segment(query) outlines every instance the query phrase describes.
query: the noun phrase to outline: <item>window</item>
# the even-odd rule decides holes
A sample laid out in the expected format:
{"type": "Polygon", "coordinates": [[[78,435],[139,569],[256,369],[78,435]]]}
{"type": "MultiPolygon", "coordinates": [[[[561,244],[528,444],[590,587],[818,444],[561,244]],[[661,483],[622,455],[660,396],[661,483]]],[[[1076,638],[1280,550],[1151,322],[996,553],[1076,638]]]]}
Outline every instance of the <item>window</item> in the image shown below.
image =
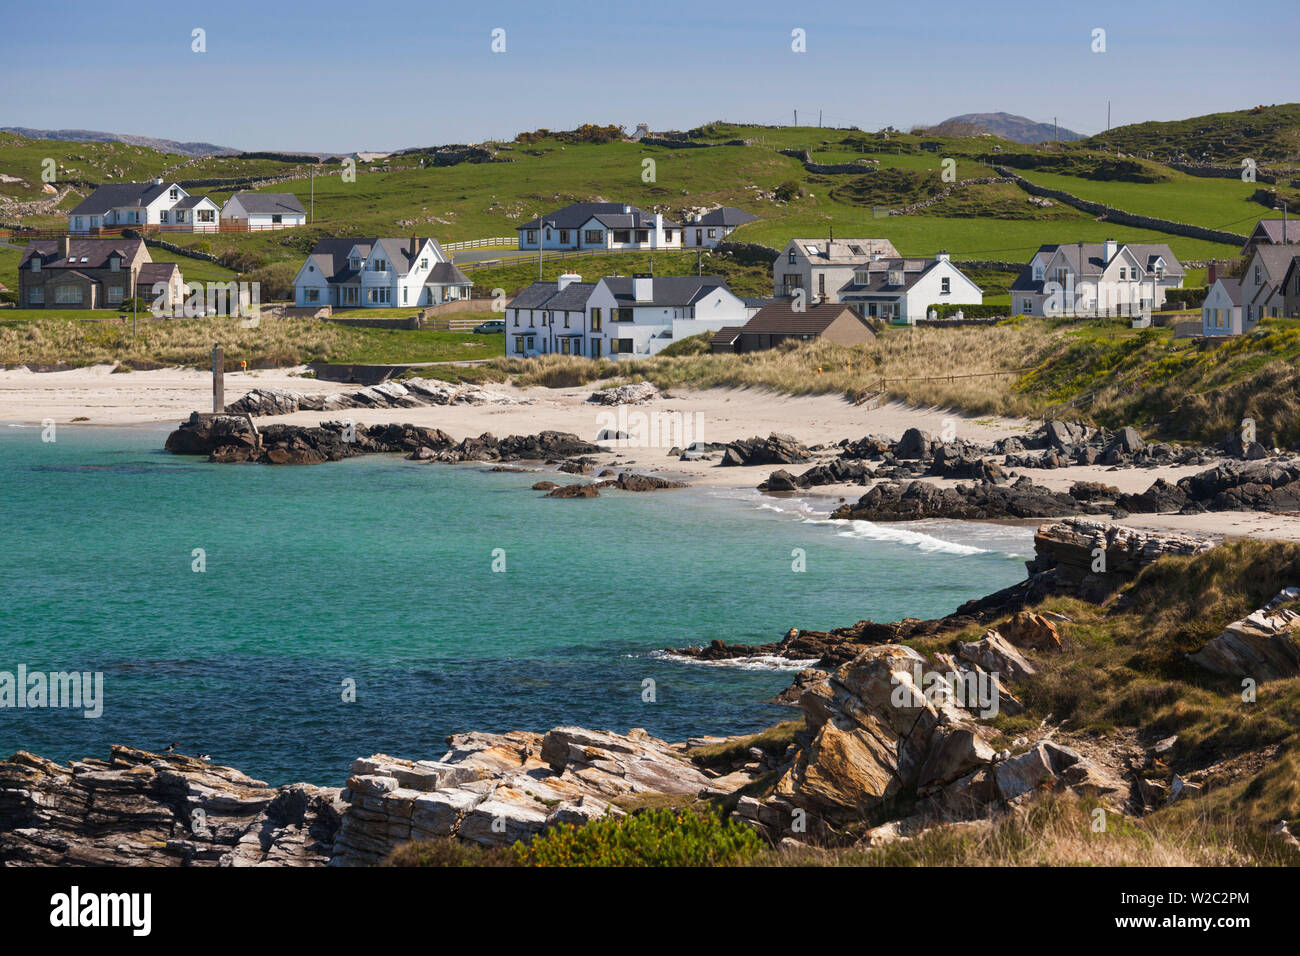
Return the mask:
{"type": "Polygon", "coordinates": [[[402,304],[407,306],[408,302],[409,289],[407,287],[403,287],[402,292],[402,304]]]}
{"type": "Polygon", "coordinates": [[[709,228],[707,231],[708,238],[712,239],[717,237],[717,232],[716,228],[709,228]]]}
{"type": "Polygon", "coordinates": [[[1164,275],[1164,268],[1163,264],[1157,264],[1154,271],[1155,277],[1157,279],[1163,279],[1164,275]]]}
{"type": "Polygon", "coordinates": [[[169,223],[169,212],[166,210],[162,210],[159,215],[160,217],[160,223],[169,223]]]}
{"type": "Polygon", "coordinates": [[[613,310],[612,318],[614,322],[632,322],[634,319],[634,310],[630,308],[619,308],[613,310]]]}
{"type": "Polygon", "coordinates": [[[109,262],[111,272],[119,272],[121,263],[120,257],[115,256],[111,256],[109,262]]]}
{"type": "Polygon", "coordinates": [[[115,286],[107,288],[106,301],[111,304],[116,304],[124,301],[124,289],[120,286],[115,286]]]}
{"type": "Polygon", "coordinates": [[[546,231],[546,239],[549,241],[551,238],[551,230],[548,228],[546,231]]]}
{"type": "Polygon", "coordinates": [[[282,214],[272,214],[271,218],[272,224],[282,224],[282,214]]]}
{"type": "MultiPolygon", "coordinates": [[[[602,328],[602,308],[593,308],[591,312],[591,331],[600,331],[602,328]]],[[[1296,279],[1300,284],[1300,275],[1296,279]]]]}
{"type": "Polygon", "coordinates": [[[791,249],[788,256],[788,264],[795,264],[796,260],[796,254],[794,250],[795,249],[791,249]]]}
{"type": "Polygon", "coordinates": [[[388,269],[388,262],[385,260],[376,258],[372,260],[372,271],[377,272],[386,272],[388,269]]]}
{"type": "Polygon", "coordinates": [[[314,304],[319,302],[319,289],[309,288],[304,290],[303,299],[305,303],[314,304]]]}
{"type": "Polygon", "coordinates": [[[61,285],[56,287],[55,292],[55,302],[58,304],[71,304],[78,305],[83,303],[83,290],[81,286],[77,285],[61,285]]]}
{"type": "Polygon", "coordinates": [[[561,340],[560,345],[561,346],[560,350],[561,354],[570,354],[570,341],[566,338],[561,340]]]}
{"type": "Polygon", "coordinates": [[[1033,270],[1033,276],[1035,281],[1041,281],[1043,277],[1043,269],[1041,265],[1036,265],[1033,270]]]}
{"type": "Polygon", "coordinates": [[[515,337],[515,350],[516,354],[524,354],[524,336],[519,335],[515,337]]]}
{"type": "Polygon", "coordinates": [[[74,218],[75,224],[74,229],[77,231],[81,231],[83,228],[83,223],[84,221],[82,217],[78,216],[74,218]]]}
{"type": "Polygon", "coordinates": [[[951,291],[950,286],[950,277],[943,277],[941,280],[941,295],[949,295],[951,291]]]}
{"type": "Polygon", "coordinates": [[[519,327],[520,323],[519,311],[514,309],[514,321],[513,323],[515,327],[519,327]]]}
{"type": "Polygon", "coordinates": [[[566,244],[570,241],[569,238],[569,230],[565,229],[560,231],[560,242],[566,244]]]}
{"type": "Polygon", "coordinates": [[[428,269],[428,262],[427,258],[423,258],[425,259],[421,259],[419,267],[421,271],[428,269]]]}
{"type": "Polygon", "coordinates": [[[1126,271],[1125,267],[1121,267],[1119,271],[1119,277],[1122,281],[1127,278],[1126,271]]]}
{"type": "Polygon", "coordinates": [[[783,277],[783,295],[789,297],[794,295],[796,291],[803,288],[802,280],[802,276],[797,274],[788,274],[783,277]]]}
{"type": "Polygon", "coordinates": [[[530,328],[535,327],[535,316],[534,312],[530,309],[529,316],[530,321],[529,326],[530,328]]]}
{"type": "Polygon", "coordinates": [[[818,281],[818,295],[825,296],[825,273],[821,273],[817,275],[818,281]]]}
{"type": "Polygon", "coordinates": [[[633,340],[629,338],[610,339],[610,354],[630,354],[634,351],[633,346],[633,340]]]}
{"type": "Polygon", "coordinates": [[[359,271],[361,267],[361,262],[359,257],[352,257],[349,261],[349,265],[352,270],[359,271]]]}
{"type": "Polygon", "coordinates": [[[169,200],[174,202],[179,199],[179,192],[177,188],[174,187],[169,190],[169,200]]]}
{"type": "Polygon", "coordinates": [[[674,230],[670,229],[665,229],[665,240],[668,242],[672,242],[674,237],[674,230]]]}
{"type": "Polygon", "coordinates": [[[644,243],[648,241],[648,230],[636,230],[636,243],[644,243]]]}
{"type": "Polygon", "coordinates": [[[202,209],[197,212],[199,222],[204,223],[213,223],[215,220],[215,211],[208,209],[202,209]]]}
{"type": "Polygon", "coordinates": [[[532,244],[537,242],[537,231],[531,229],[526,231],[526,243],[532,244]]]}
{"type": "Polygon", "coordinates": [[[630,230],[614,230],[613,237],[614,242],[619,243],[628,243],[630,240],[630,230]]]}
{"type": "Polygon", "coordinates": [[[1254,266],[1254,281],[1256,285],[1261,284],[1261,269],[1259,265],[1254,266]]]}
{"type": "Polygon", "coordinates": [[[30,261],[31,265],[31,270],[34,274],[40,272],[41,266],[41,260],[39,256],[33,256],[30,261]]]}
{"type": "Polygon", "coordinates": [[[563,328],[570,328],[570,314],[567,310],[564,314],[563,328]]]}
{"type": "Polygon", "coordinates": [[[1022,312],[1026,314],[1032,313],[1033,309],[1032,299],[1026,298],[1022,300],[1022,312]]]}
{"type": "Polygon", "coordinates": [[[28,290],[28,303],[32,305],[43,305],[45,300],[43,287],[33,287],[28,290]]]}
{"type": "Polygon", "coordinates": [[[603,245],[604,241],[604,233],[600,230],[585,230],[583,237],[583,242],[589,244],[599,244],[603,245]]]}

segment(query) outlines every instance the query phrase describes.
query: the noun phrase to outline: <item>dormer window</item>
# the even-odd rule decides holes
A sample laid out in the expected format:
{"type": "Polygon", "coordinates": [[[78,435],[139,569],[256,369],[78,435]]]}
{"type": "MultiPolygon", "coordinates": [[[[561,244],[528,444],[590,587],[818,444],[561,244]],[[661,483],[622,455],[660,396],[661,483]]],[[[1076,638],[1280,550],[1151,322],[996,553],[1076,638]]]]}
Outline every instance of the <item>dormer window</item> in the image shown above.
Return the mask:
{"type": "Polygon", "coordinates": [[[31,271],[35,273],[40,271],[41,267],[41,260],[38,256],[34,256],[31,260],[31,271]]]}
{"type": "Polygon", "coordinates": [[[120,266],[121,262],[120,258],[116,256],[112,256],[109,261],[110,271],[115,272],[120,271],[120,266]]]}
{"type": "Polygon", "coordinates": [[[789,252],[788,259],[789,264],[795,264],[796,260],[796,253],[792,248],[789,252]]]}
{"type": "Polygon", "coordinates": [[[179,199],[179,191],[176,187],[172,187],[169,192],[169,199],[174,202],[179,199]]]}
{"type": "Polygon", "coordinates": [[[352,257],[350,260],[350,267],[352,270],[359,271],[361,267],[361,260],[357,257],[352,257]]]}
{"type": "Polygon", "coordinates": [[[1033,274],[1035,281],[1040,281],[1043,277],[1043,267],[1040,265],[1036,265],[1033,270],[1033,274]]]}

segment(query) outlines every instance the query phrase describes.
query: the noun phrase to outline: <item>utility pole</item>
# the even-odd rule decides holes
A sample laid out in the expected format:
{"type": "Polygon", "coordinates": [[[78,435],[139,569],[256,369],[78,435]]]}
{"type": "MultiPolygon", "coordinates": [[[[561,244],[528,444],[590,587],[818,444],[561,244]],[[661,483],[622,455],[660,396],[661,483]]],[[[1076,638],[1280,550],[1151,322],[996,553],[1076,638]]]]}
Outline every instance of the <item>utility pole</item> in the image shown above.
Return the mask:
{"type": "Polygon", "coordinates": [[[823,124],[823,111],[819,107],[819,121],[818,125],[820,129],[823,124]]]}
{"type": "Polygon", "coordinates": [[[314,171],[315,167],[314,164],[311,168],[310,177],[311,192],[310,193],[310,213],[309,222],[314,223],[314,171]]]}
{"type": "Polygon", "coordinates": [[[1112,101],[1108,100],[1107,107],[1107,131],[1109,131],[1111,127],[1111,102],[1112,101]]]}
{"type": "Polygon", "coordinates": [[[794,126],[798,127],[797,111],[797,107],[794,111],[794,126]]]}

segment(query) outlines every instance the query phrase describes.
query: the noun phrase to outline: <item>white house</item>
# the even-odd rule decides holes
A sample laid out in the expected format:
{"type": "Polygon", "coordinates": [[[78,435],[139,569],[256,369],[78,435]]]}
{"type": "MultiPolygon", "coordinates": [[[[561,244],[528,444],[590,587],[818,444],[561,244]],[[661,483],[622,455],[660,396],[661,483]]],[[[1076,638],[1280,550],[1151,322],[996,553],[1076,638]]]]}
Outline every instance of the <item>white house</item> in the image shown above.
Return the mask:
{"type": "Polygon", "coordinates": [[[1209,289],[1202,310],[1202,334],[1206,336],[1216,336],[1239,335],[1249,331],[1254,327],[1257,321],[1246,321],[1243,316],[1242,286],[1239,279],[1223,277],[1216,280],[1209,289]]]}
{"type": "Polygon", "coordinates": [[[1167,244],[1122,244],[1109,239],[1102,243],[1077,243],[1041,246],[1010,288],[1013,314],[1077,317],[1130,314],[1154,311],[1163,306],[1169,289],[1182,288],[1184,268],[1167,244]]]}
{"type": "Polygon", "coordinates": [[[727,326],[743,325],[759,308],[749,305],[730,291],[722,278],[714,276],[673,276],[661,277],[640,274],[630,277],[603,277],[587,299],[589,335],[589,355],[594,358],[605,356],[618,359],[653,355],[674,342],[704,332],[715,332],[727,326]]]}
{"type": "Polygon", "coordinates": [[[434,238],[326,238],[318,241],[295,277],[295,305],[302,307],[329,305],[344,308],[423,307],[471,297],[472,282],[454,265],[434,238]]]}
{"type": "Polygon", "coordinates": [[[833,236],[821,239],[791,238],[773,264],[774,295],[778,297],[793,297],[801,289],[807,304],[839,302],[839,290],[853,281],[854,269],[876,258],[898,258],[899,254],[890,241],[882,238],[855,238],[836,240],[833,236]]]}
{"type": "Polygon", "coordinates": [[[565,273],[555,282],[534,282],[513,298],[506,306],[505,315],[508,354],[527,356],[552,353],[578,355],[592,355],[592,343],[588,341],[589,319],[586,305],[597,284],[581,282],[581,275],[565,273]]]}
{"type": "Polygon", "coordinates": [[[83,234],[107,227],[159,226],[171,231],[210,232],[219,231],[221,208],[210,198],[192,196],[176,183],[167,183],[160,178],[148,183],[122,183],[100,186],[68,213],[68,229],[70,233],[83,234]]]}
{"type": "Polygon", "coordinates": [[[838,291],[838,302],[853,306],[863,318],[874,317],[898,324],[913,324],[926,318],[929,308],[934,305],[982,305],[982,290],[951,263],[948,253],[940,253],[935,259],[882,258],[868,261],[855,268],[852,281],[838,291]]]}
{"type": "Polygon", "coordinates": [[[250,231],[269,230],[300,226],[306,224],[306,212],[297,197],[291,193],[268,193],[241,191],[233,194],[221,208],[222,221],[245,224],[250,231]]]}
{"type": "Polygon", "coordinates": [[[554,249],[559,250],[594,249],[645,250],[656,249],[680,249],[682,245],[681,226],[657,213],[651,214],[631,205],[619,203],[575,203],[520,225],[518,247],[522,250],[554,249]]]}
{"type": "Polygon", "coordinates": [[[714,247],[739,226],[757,220],[757,216],[736,207],[720,207],[698,216],[683,226],[682,233],[682,243],[685,248],[714,247]]]}

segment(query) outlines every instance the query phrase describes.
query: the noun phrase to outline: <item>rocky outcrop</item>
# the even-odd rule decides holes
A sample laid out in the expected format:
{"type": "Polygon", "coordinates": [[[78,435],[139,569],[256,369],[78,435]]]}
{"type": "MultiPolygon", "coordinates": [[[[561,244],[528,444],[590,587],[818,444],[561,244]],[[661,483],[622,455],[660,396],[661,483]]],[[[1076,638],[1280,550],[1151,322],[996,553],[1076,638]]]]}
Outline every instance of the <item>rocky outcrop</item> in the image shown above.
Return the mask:
{"type": "Polygon", "coordinates": [[[972,519],[1006,518],[1061,517],[1083,513],[1089,514],[1116,513],[1115,509],[1077,501],[1068,495],[1051,491],[1023,477],[1013,483],[1000,485],[987,480],[978,484],[942,487],[922,481],[880,483],[873,487],[854,504],[843,505],[832,514],[832,518],[874,521],[904,521],[931,518],[972,519]]]}
{"type": "Polygon", "coordinates": [[[617,387],[593,392],[589,397],[587,401],[600,404],[611,405],[644,404],[658,399],[662,397],[659,391],[652,383],[645,382],[621,385],[617,387]]]}
{"type": "Polygon", "coordinates": [[[326,422],[318,426],[271,424],[258,429],[249,416],[207,415],[196,412],[167,438],[165,450],[178,454],[207,454],[212,462],[253,462],[269,464],[313,464],[373,453],[404,453],[413,460],[449,462],[482,461],[548,460],[602,453],[602,449],[571,434],[547,430],[531,436],[510,436],[500,439],[488,433],[458,443],[440,429],[404,424],[365,426],[344,422],[326,422]]]}
{"type": "Polygon", "coordinates": [[[621,472],[611,485],[625,491],[640,492],[686,488],[687,484],[683,482],[666,479],[658,477],[626,472],[621,472]]]}
{"type": "Polygon", "coordinates": [[[1214,544],[1205,539],[1179,534],[1144,531],[1082,518],[1073,518],[1040,527],[1034,536],[1035,558],[1026,564],[1031,575],[1050,573],[1056,589],[1093,601],[1101,600],[1135,577],[1146,566],[1166,555],[1190,555],[1209,550],[1214,544]]]}
{"type": "Polygon", "coordinates": [[[547,491],[545,498],[591,498],[600,497],[599,486],[594,483],[576,483],[565,485],[557,486],[547,491]]]}
{"type": "Polygon", "coordinates": [[[308,395],[287,389],[263,388],[254,389],[225,408],[227,414],[260,416],[285,415],[300,411],[330,411],[358,408],[408,408],[437,405],[519,404],[517,399],[470,384],[454,384],[436,380],[413,378],[401,382],[389,381],[353,392],[322,395],[308,395]]]}
{"type": "Polygon", "coordinates": [[[1189,660],[1213,672],[1236,677],[1248,677],[1260,682],[1300,676],[1300,614],[1282,605],[1300,600],[1300,588],[1287,588],[1274,597],[1269,603],[1242,619],[1229,624],[1225,630],[1200,650],[1187,656],[1189,660]]]}
{"type": "Polygon", "coordinates": [[[721,465],[728,466],[789,464],[808,462],[812,457],[808,449],[791,436],[777,433],[773,433],[765,439],[757,437],[728,443],[722,456],[721,465]]]}
{"type": "Polygon", "coordinates": [[[158,754],[115,745],[108,760],[89,759],[62,765],[22,751],[0,764],[0,865],[67,865],[321,866],[330,860],[346,806],[338,789],[296,784],[273,788],[234,769],[176,754],[158,754]]]}
{"type": "Polygon", "coordinates": [[[450,750],[437,761],[408,761],[380,755],[355,761],[342,796],[348,807],[339,832],[333,866],[369,865],[382,861],[397,845],[412,840],[453,837],[485,846],[505,846],[530,837],[557,823],[584,823],[608,814],[623,813],[613,802],[621,797],[650,793],[694,795],[712,789],[713,780],[686,758],[683,746],[668,744],[636,728],[625,735],[562,726],[547,733],[461,734],[449,738],[450,750]]]}

